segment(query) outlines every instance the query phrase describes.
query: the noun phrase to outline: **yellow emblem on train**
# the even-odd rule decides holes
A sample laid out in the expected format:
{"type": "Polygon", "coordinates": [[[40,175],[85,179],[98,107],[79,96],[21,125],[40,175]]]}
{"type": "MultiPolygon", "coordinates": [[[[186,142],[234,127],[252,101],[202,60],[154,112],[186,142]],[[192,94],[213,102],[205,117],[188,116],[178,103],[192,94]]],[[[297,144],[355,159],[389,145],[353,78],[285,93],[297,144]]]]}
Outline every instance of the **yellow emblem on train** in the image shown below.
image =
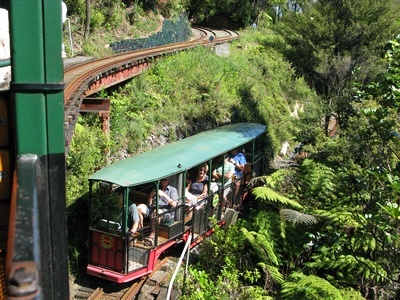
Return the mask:
{"type": "Polygon", "coordinates": [[[110,249],[113,245],[114,244],[113,239],[112,237],[106,234],[102,234],[101,237],[101,243],[102,247],[106,249],[110,249]]]}

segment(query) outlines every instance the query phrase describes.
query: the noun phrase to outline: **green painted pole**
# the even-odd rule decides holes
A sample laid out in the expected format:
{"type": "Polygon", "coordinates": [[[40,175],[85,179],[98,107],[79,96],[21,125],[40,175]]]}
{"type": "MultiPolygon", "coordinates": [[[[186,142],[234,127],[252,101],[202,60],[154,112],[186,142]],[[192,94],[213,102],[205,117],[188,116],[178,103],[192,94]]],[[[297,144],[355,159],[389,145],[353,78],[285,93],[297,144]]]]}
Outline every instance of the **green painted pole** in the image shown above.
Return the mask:
{"type": "MultiPolygon", "coordinates": [[[[27,249],[33,253],[39,276],[40,299],[69,299],[68,274],[67,230],[65,198],[65,156],[64,139],[63,66],[61,54],[62,37],[61,0],[10,0],[10,33],[12,80],[11,85],[14,110],[14,129],[16,172],[16,184],[12,198],[16,201],[15,209],[16,221],[20,216],[23,206],[30,206],[32,222],[17,221],[12,230],[17,235],[25,229],[32,233],[34,241],[33,249],[27,249]]],[[[12,251],[14,255],[7,259],[7,264],[20,263],[18,255],[27,250],[15,235],[12,251]]],[[[28,255],[25,260],[31,259],[28,255]]]]}

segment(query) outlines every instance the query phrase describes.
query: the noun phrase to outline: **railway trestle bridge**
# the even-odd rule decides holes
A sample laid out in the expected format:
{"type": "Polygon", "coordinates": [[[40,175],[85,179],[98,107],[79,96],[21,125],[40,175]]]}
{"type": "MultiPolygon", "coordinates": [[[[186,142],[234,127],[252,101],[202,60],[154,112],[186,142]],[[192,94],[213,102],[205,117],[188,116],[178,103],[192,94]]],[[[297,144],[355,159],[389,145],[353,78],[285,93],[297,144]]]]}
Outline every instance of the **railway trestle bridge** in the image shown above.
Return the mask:
{"type": "Polygon", "coordinates": [[[110,104],[108,99],[95,98],[92,96],[100,91],[128,80],[138,75],[149,68],[153,62],[162,57],[190,49],[202,45],[216,48],[220,45],[226,44],[239,37],[238,33],[227,30],[220,30],[214,31],[203,28],[198,28],[194,30],[197,32],[196,37],[186,42],[172,44],[151,48],[118,54],[100,59],[87,59],[79,61],[77,58],[73,59],[75,63],[68,64],[68,59],[65,64],[64,75],[64,99],[65,111],[64,115],[65,143],[66,154],[68,152],[79,113],[82,112],[98,112],[100,117],[103,122],[103,130],[107,131],[109,126],[110,108],[110,104]]]}

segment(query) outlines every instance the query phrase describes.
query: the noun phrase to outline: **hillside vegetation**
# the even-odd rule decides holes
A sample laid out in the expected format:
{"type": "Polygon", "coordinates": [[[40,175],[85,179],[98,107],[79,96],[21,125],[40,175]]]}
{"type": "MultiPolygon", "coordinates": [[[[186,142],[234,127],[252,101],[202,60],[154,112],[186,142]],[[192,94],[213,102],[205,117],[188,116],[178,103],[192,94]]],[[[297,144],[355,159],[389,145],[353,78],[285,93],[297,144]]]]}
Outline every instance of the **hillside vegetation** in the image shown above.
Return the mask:
{"type": "MultiPolygon", "coordinates": [[[[269,145],[266,155],[272,162],[285,140],[293,146],[300,142],[303,156],[292,163],[292,168],[278,170],[268,169],[260,187],[254,189],[245,219],[226,231],[219,231],[203,243],[201,254],[191,268],[183,299],[296,299],[397,299],[399,295],[398,275],[400,270],[399,250],[400,188],[399,72],[400,42],[396,36],[399,32],[398,1],[321,0],[304,1],[288,6],[281,4],[278,17],[267,9],[271,3],[254,1],[253,9],[263,3],[265,9],[243,14],[240,22],[230,8],[225,9],[224,19],[243,26],[240,39],[230,44],[229,57],[219,57],[209,49],[201,47],[157,61],[151,69],[118,89],[101,92],[101,97],[110,97],[112,103],[110,136],[106,137],[101,132],[97,114],[81,116],[67,161],[68,174],[67,195],[69,208],[71,272],[81,276],[85,261],[87,177],[104,165],[219,125],[247,121],[267,124],[269,145]],[[327,121],[334,117],[340,126],[333,136],[327,121]],[[255,20],[258,27],[247,27],[255,20]]],[[[119,3],[124,15],[135,12],[131,6],[139,7],[154,20],[159,19],[153,7],[186,7],[189,16],[212,22],[211,10],[215,14],[224,12],[222,2],[205,2],[207,13],[193,1],[190,5],[177,1],[157,1],[148,7],[139,1],[107,2],[94,4],[107,10],[119,3]]],[[[170,9],[163,17],[174,19],[180,10],[170,9]]],[[[133,32],[139,22],[122,22],[133,32]]],[[[110,35],[101,43],[115,41],[118,37],[110,35]]],[[[103,25],[101,30],[92,29],[94,36],[108,27],[103,25]]],[[[121,40],[132,34],[126,33],[121,40]]]]}

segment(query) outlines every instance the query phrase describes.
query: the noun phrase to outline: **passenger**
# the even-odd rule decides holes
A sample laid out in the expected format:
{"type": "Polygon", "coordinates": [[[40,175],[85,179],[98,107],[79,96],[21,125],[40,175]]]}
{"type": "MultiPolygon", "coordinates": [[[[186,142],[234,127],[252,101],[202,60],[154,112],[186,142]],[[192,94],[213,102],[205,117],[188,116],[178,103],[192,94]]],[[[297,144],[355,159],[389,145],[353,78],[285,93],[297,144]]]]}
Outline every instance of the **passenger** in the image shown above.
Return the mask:
{"type": "Polygon", "coordinates": [[[196,204],[207,197],[209,180],[207,173],[208,173],[208,163],[203,163],[198,168],[198,173],[192,178],[189,177],[187,180],[187,186],[185,190],[186,204],[188,208],[186,212],[187,216],[185,221],[191,220],[193,212],[193,207],[200,209],[203,204],[197,205],[196,204]]]}
{"type": "Polygon", "coordinates": [[[240,152],[239,152],[238,148],[235,149],[231,151],[230,150],[229,158],[229,162],[231,162],[235,167],[235,171],[234,176],[235,174],[234,191],[234,204],[235,204],[239,203],[239,207],[243,206],[242,205],[242,201],[243,201],[242,197],[237,197],[241,195],[239,195],[240,186],[243,184],[242,180],[238,180],[243,176],[243,171],[247,162],[244,154],[240,152]]]}
{"type": "Polygon", "coordinates": [[[214,186],[213,192],[214,191],[215,193],[215,186],[216,186],[221,189],[223,178],[224,180],[224,192],[223,194],[224,204],[228,204],[227,196],[231,190],[229,186],[231,184],[232,176],[234,173],[234,166],[233,164],[229,162],[229,158],[226,154],[225,156],[225,160],[222,155],[218,158],[216,168],[213,170],[212,175],[212,180],[217,184],[212,186],[214,186]]]}
{"type": "MultiPolygon", "coordinates": [[[[140,224],[140,213],[135,203],[129,201],[128,214],[128,220],[127,228],[128,226],[128,231],[132,236],[137,230],[137,229],[141,227],[140,224]]],[[[117,196],[120,208],[122,208],[123,204],[123,189],[119,188],[116,191],[117,196]]]]}
{"type": "Polygon", "coordinates": [[[239,178],[244,174],[242,173],[247,162],[244,154],[240,152],[239,152],[238,148],[237,148],[229,152],[229,162],[230,162],[235,166],[235,170],[234,175],[235,173],[236,178],[239,178]]]}
{"type": "MultiPolygon", "coordinates": [[[[128,214],[128,222],[127,226],[128,232],[132,235],[137,231],[140,226],[140,219],[139,214],[140,214],[136,206],[136,204],[131,201],[129,201],[128,214]]],[[[124,191],[120,186],[117,190],[116,188],[115,194],[117,198],[119,210],[120,212],[119,216],[121,224],[122,224],[122,217],[123,215],[122,210],[124,203],[124,191]]],[[[121,228],[118,229],[121,230],[121,228]]]]}
{"type": "MultiPolygon", "coordinates": [[[[161,188],[158,192],[158,215],[162,215],[158,220],[158,224],[166,223],[174,220],[175,215],[175,211],[173,210],[177,205],[178,194],[177,189],[169,184],[169,178],[161,179],[161,188]]],[[[147,204],[138,204],[138,211],[146,218],[151,218],[156,207],[155,203],[156,197],[156,191],[152,190],[149,196],[147,204]]],[[[145,244],[149,246],[153,245],[154,241],[155,229],[152,222],[152,230],[148,238],[145,239],[145,244]]]]}
{"type": "Polygon", "coordinates": [[[187,187],[185,191],[185,195],[190,197],[187,197],[186,202],[187,204],[192,205],[196,204],[196,201],[202,200],[202,199],[206,198],[208,191],[208,183],[209,181],[207,173],[208,171],[208,164],[204,163],[198,167],[198,173],[194,176],[191,178],[189,177],[187,181],[188,182],[187,187]]]}
{"type": "Polygon", "coordinates": [[[134,235],[135,232],[140,228],[141,228],[140,223],[141,218],[140,217],[140,213],[136,204],[130,201],[129,200],[128,215],[128,226],[130,235],[134,235]]]}

